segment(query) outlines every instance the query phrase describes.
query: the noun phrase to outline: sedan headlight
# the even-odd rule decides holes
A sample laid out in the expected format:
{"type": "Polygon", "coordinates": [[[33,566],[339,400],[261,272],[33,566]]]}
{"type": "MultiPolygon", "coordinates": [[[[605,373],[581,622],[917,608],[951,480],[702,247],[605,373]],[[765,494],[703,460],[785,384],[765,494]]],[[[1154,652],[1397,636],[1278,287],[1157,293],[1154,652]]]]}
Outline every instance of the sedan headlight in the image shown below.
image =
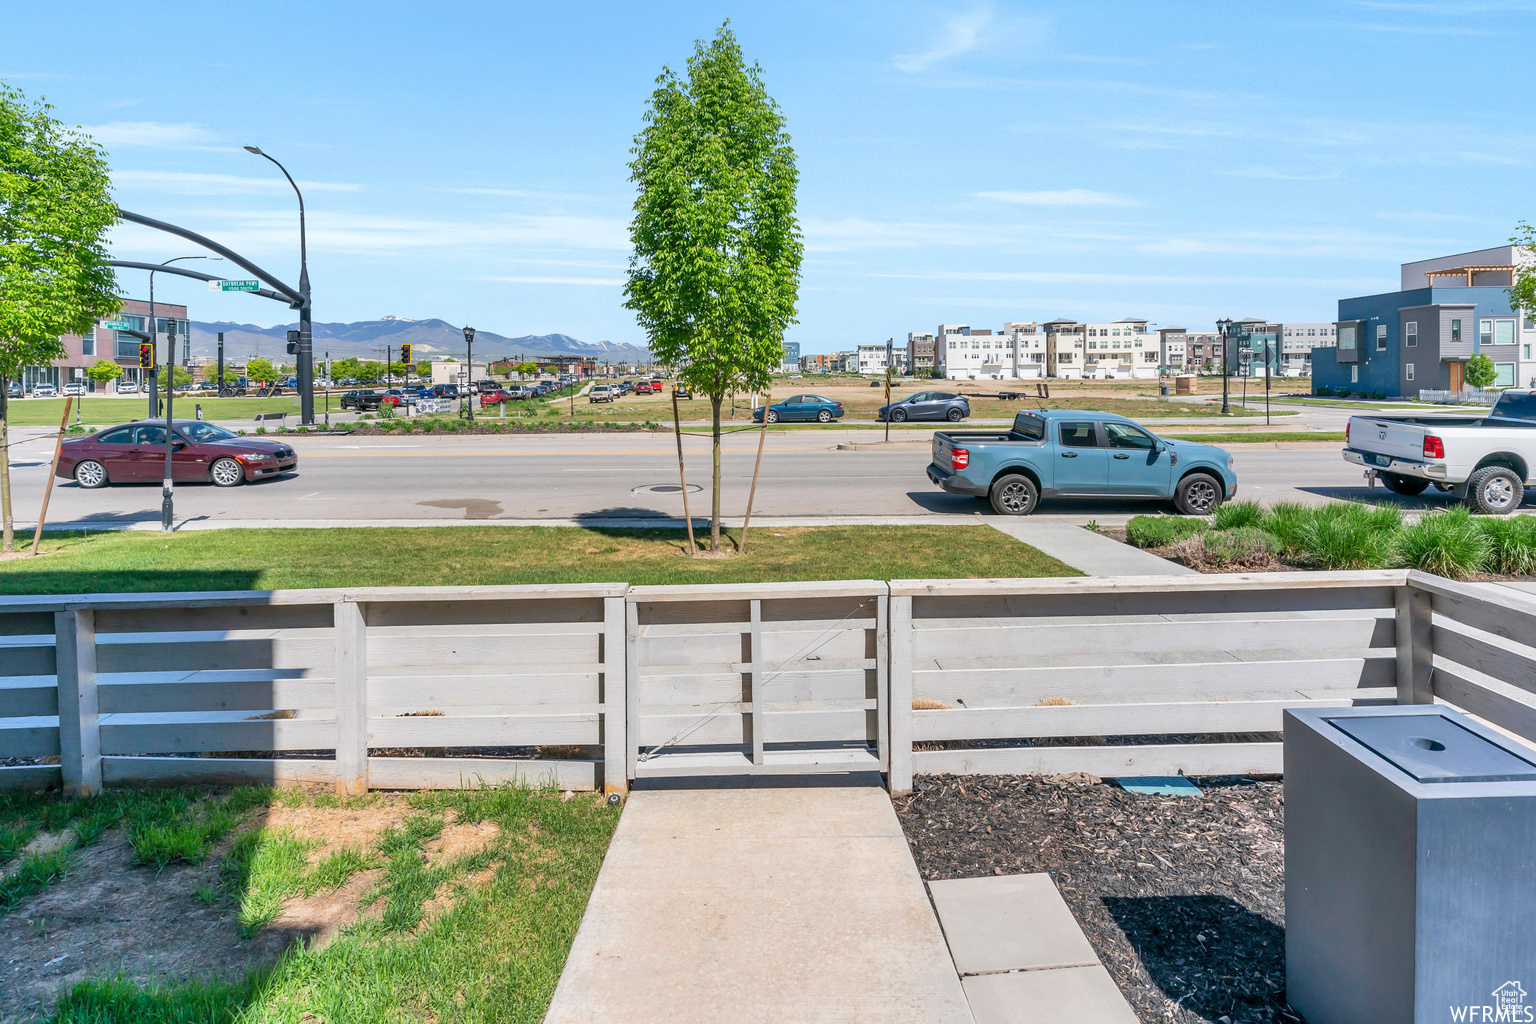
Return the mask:
{"type": "Polygon", "coordinates": [[[270,453],[260,452],[249,452],[243,454],[243,458],[251,460],[264,460],[274,458],[270,453]]]}

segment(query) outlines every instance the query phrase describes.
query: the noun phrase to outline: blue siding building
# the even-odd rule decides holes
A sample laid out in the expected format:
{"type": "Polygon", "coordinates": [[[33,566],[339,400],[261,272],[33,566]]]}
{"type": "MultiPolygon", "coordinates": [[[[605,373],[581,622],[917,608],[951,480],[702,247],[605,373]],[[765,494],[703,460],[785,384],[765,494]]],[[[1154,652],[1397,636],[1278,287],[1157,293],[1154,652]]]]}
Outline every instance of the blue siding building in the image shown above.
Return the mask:
{"type": "Polygon", "coordinates": [[[1312,349],[1313,387],[1367,396],[1416,397],[1419,390],[1464,390],[1464,366],[1474,353],[1489,355],[1499,376],[1495,386],[1515,386],[1536,371],[1532,353],[1536,327],[1512,309],[1507,291],[1518,254],[1512,246],[1403,265],[1404,288],[1400,291],[1338,300],[1337,347],[1312,349]]]}

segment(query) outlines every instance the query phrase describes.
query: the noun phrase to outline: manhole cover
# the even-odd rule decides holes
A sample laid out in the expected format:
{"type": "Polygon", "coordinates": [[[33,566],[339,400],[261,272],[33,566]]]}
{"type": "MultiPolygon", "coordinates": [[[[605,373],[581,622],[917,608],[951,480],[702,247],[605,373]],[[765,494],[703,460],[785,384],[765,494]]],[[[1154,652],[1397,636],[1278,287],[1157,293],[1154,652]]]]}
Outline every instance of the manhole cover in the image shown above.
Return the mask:
{"type": "MultiPolygon", "coordinates": [[[[632,493],[675,494],[683,492],[683,486],[676,484],[655,484],[651,485],[643,485],[632,489],[632,493]]],[[[702,490],[702,486],[694,484],[687,487],[688,493],[696,493],[702,490]]]]}

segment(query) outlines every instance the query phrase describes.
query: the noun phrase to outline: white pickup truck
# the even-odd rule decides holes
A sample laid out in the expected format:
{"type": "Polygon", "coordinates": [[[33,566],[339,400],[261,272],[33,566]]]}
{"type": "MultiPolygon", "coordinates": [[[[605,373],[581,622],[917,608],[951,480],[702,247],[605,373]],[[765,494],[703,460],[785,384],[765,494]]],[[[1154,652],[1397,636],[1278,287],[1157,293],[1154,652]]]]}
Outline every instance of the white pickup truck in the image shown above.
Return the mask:
{"type": "Polygon", "coordinates": [[[1519,509],[1536,465],[1536,390],[1506,390],[1486,416],[1354,416],[1348,421],[1343,458],[1364,468],[1372,487],[1378,478],[1391,492],[1415,496],[1431,485],[1466,501],[1475,511],[1503,515],[1519,509]]]}

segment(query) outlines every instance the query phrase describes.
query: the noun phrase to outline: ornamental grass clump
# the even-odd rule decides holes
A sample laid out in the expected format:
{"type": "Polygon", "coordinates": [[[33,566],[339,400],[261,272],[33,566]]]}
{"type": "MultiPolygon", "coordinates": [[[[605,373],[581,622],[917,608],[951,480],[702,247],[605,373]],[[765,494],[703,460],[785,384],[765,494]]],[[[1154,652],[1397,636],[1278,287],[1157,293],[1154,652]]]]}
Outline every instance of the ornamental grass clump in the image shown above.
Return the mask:
{"type": "Polygon", "coordinates": [[[1425,515],[1418,522],[1403,529],[1399,542],[1399,553],[1405,564],[1412,568],[1454,579],[1463,579],[1482,568],[1490,547],[1488,536],[1464,506],[1449,511],[1425,515]]]}
{"type": "Polygon", "coordinates": [[[1514,576],[1536,575],[1536,517],[1517,515],[1507,518],[1489,517],[1475,520],[1488,543],[1483,566],[1489,572],[1514,576]]]}
{"type": "Polygon", "coordinates": [[[1275,536],[1255,527],[1247,526],[1234,529],[1207,532],[1182,542],[1179,548],[1186,549],[1185,560],[1203,567],[1227,570],[1269,568],[1282,547],[1281,543],[1275,536]]]}
{"type": "Polygon", "coordinates": [[[1208,530],[1208,525],[1203,519],[1169,516],[1135,516],[1126,525],[1126,541],[1139,548],[1165,547],[1208,530]]]}
{"type": "Polygon", "coordinates": [[[1356,570],[1380,568],[1389,563],[1396,553],[1397,530],[1391,523],[1401,523],[1401,513],[1396,507],[1369,509],[1355,504],[1340,503],[1321,507],[1315,512],[1302,531],[1301,547],[1327,570],[1356,570]],[[1391,516],[1379,514],[1390,510],[1391,516]]]}
{"type": "Polygon", "coordinates": [[[1314,509],[1298,502],[1282,502],[1268,508],[1258,526],[1279,540],[1285,553],[1296,553],[1303,549],[1305,532],[1313,517],[1314,509]]]}
{"type": "Polygon", "coordinates": [[[1218,506],[1213,517],[1213,527],[1219,531],[1260,527],[1264,517],[1264,511],[1257,501],[1242,501],[1218,506]]]}

